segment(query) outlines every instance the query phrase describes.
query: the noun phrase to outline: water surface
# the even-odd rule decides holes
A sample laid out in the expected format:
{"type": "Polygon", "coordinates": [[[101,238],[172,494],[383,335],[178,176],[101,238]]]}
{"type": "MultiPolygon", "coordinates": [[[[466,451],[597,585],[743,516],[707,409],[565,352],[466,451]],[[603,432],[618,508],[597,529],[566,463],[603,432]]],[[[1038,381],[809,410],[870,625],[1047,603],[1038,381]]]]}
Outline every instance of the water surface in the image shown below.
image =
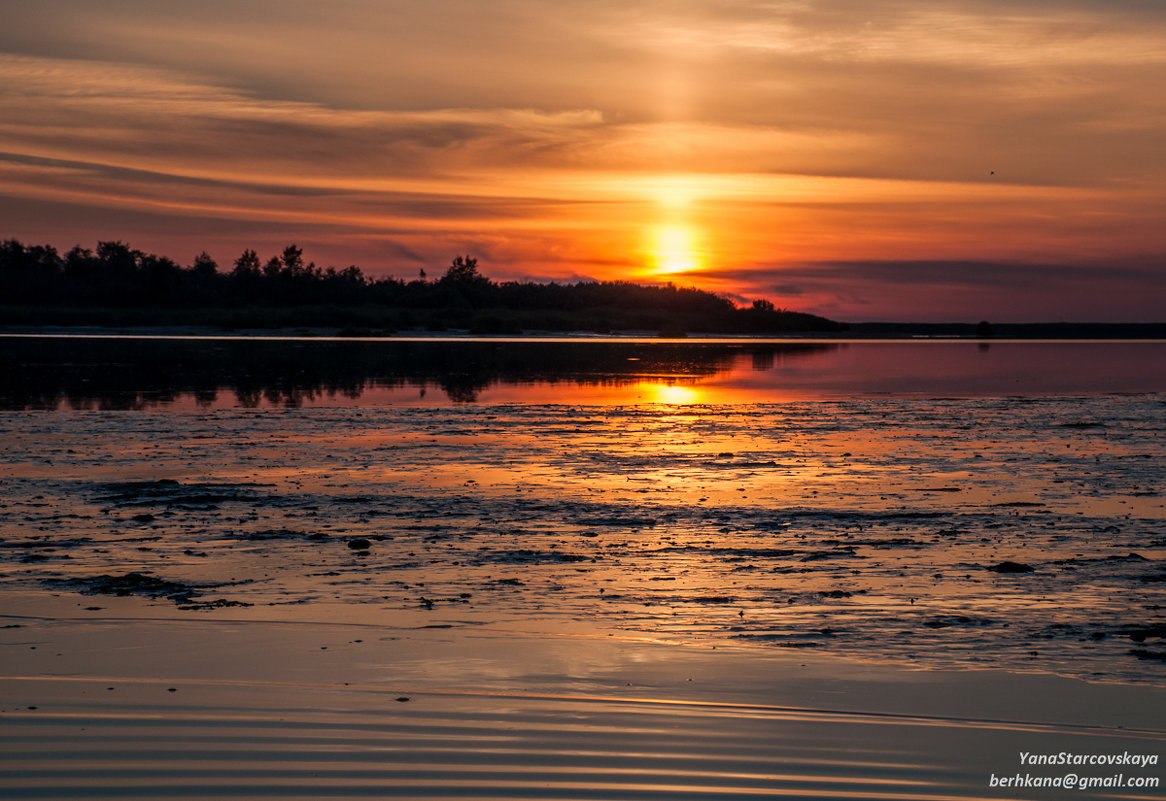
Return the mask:
{"type": "MultiPolygon", "coordinates": [[[[0,782],[12,798],[142,797],[745,798],[1044,798],[987,787],[990,775],[1016,775],[1018,752],[1159,753],[1166,738],[1153,715],[1166,681],[1166,435],[1166,346],[1162,343],[923,342],[401,341],[0,337],[0,655],[0,782]]],[[[1159,789],[1089,791],[1093,798],[1156,797],[1159,789]]]]}
{"type": "Polygon", "coordinates": [[[1060,396],[1166,391],[1166,343],[1154,341],[1113,342],[920,340],[879,342],[832,340],[795,341],[532,340],[330,340],[293,338],[0,337],[0,409],[236,408],[521,403],[612,405],[649,403],[728,404],[881,396],[917,397],[1060,396]]]}
{"type": "Polygon", "coordinates": [[[932,667],[993,667],[1134,682],[1164,682],[1166,620],[1160,598],[1166,567],[1166,478],[1161,471],[1166,403],[1161,395],[1108,395],[1085,398],[861,399],[738,405],[670,404],[588,406],[463,404],[429,407],[8,412],[3,415],[5,504],[0,510],[0,579],[8,586],[75,592],[136,593],[203,611],[229,606],[234,614],[341,614],[346,618],[421,613],[434,625],[517,625],[538,634],[597,620],[614,631],[681,642],[749,642],[772,648],[798,648],[932,667]],[[180,584],[177,590],[92,584],[93,578],[133,572],[180,584]]]}

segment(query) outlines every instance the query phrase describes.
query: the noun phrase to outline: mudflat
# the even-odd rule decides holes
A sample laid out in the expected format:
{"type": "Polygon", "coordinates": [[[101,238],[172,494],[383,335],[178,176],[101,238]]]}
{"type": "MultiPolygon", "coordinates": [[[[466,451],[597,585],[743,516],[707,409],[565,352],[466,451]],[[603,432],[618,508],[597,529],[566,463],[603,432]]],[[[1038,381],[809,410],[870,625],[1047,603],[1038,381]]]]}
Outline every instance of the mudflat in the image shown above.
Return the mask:
{"type": "Polygon", "coordinates": [[[6,797],[342,797],[719,798],[723,797],[1062,798],[1070,772],[1096,797],[1157,797],[1149,756],[1164,751],[1163,558],[1162,396],[1145,393],[1060,397],[875,397],[740,404],[469,403],[236,408],[169,407],[3,412],[0,525],[0,732],[6,797]]]}

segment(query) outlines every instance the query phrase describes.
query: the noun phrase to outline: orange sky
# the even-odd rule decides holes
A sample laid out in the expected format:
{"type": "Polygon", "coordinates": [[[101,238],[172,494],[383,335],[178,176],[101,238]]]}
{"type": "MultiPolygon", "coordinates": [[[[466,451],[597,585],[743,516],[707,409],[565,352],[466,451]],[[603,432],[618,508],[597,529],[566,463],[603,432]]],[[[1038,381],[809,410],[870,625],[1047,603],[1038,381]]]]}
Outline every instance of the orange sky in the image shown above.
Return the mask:
{"type": "Polygon", "coordinates": [[[180,4],[128,0],[4,2],[0,41],[0,237],[67,247],[113,238],[187,262],[205,248],[224,266],[249,246],[266,256],[295,241],[320,265],[358,264],[372,275],[438,274],[455,253],[472,252],[490,277],[547,280],[601,279],[668,280],[847,320],[1161,320],[1166,298],[1166,4],[1154,0],[934,0],[591,2],[432,0],[428,2],[217,0],[180,4]]]}

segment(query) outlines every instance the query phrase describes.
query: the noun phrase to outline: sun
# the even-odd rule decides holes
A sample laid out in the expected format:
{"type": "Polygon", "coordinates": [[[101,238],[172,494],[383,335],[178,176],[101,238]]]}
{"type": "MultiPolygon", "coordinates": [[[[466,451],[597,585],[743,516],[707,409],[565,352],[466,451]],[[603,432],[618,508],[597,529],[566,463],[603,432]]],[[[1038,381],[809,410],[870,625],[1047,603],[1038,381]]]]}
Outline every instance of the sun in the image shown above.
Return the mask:
{"type": "Polygon", "coordinates": [[[692,227],[684,224],[668,224],[655,227],[652,232],[648,255],[655,274],[673,274],[684,273],[699,269],[704,266],[704,256],[696,233],[692,227]]]}

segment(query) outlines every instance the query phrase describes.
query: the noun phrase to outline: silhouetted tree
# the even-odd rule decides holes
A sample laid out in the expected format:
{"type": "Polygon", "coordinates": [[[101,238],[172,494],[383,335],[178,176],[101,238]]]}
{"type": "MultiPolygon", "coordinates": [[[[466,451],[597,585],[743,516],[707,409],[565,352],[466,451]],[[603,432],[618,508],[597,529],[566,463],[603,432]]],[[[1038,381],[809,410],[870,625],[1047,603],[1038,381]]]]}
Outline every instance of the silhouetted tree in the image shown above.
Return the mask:
{"type": "Polygon", "coordinates": [[[141,252],[132,249],[127,245],[119,241],[107,242],[99,242],[97,250],[97,258],[104,269],[107,277],[132,277],[137,270],[141,252]]]}
{"type": "Polygon", "coordinates": [[[183,294],[183,272],[179,265],[169,258],[143,254],[139,254],[140,267],[138,284],[141,288],[140,296],[147,305],[186,305],[188,300],[183,294]]]}
{"type": "Polygon", "coordinates": [[[237,277],[245,276],[256,277],[260,276],[260,262],[257,254],[254,250],[248,249],[243,252],[239,258],[235,260],[232,276],[237,277]]]}
{"type": "Polygon", "coordinates": [[[354,264],[342,270],[338,271],[332,267],[327,268],[322,275],[321,281],[324,301],[340,304],[350,304],[359,303],[366,292],[368,284],[361,270],[354,264]]]}
{"type": "Polygon", "coordinates": [[[264,265],[262,271],[263,277],[269,281],[275,282],[278,279],[283,268],[283,263],[280,258],[276,256],[272,256],[264,265]]]}
{"type": "Polygon", "coordinates": [[[63,260],[52,246],[31,246],[27,248],[17,240],[11,239],[0,243],[0,293],[7,303],[23,303],[27,302],[42,303],[60,299],[63,260]]]}
{"type": "Polygon", "coordinates": [[[478,260],[467,254],[466,256],[460,256],[455,257],[441,280],[450,283],[471,284],[485,280],[478,271],[478,260]]]}
{"type": "Polygon", "coordinates": [[[489,304],[496,285],[478,272],[478,261],[473,256],[468,255],[455,257],[443,276],[438,282],[436,300],[438,306],[479,308],[489,304]]]}
{"type": "Polygon", "coordinates": [[[234,267],[230,275],[231,289],[236,302],[241,301],[249,303],[256,301],[261,290],[262,276],[259,258],[255,250],[247,249],[234,261],[234,267]]]}
{"type": "Polygon", "coordinates": [[[192,270],[196,276],[203,280],[208,281],[217,274],[218,265],[206,251],[202,251],[198,256],[196,256],[192,265],[192,270]]]}
{"type": "MultiPolygon", "coordinates": [[[[305,261],[302,249],[292,243],[262,265],[256,251],[247,249],[236,259],[230,273],[224,276],[208,253],[200,253],[187,269],[168,258],[138,251],[119,241],[100,241],[95,252],[77,245],[61,257],[51,246],[26,247],[16,240],[0,241],[0,305],[98,309],[119,307],[233,310],[231,315],[203,315],[203,319],[246,320],[253,325],[278,324],[458,328],[500,333],[528,329],[574,330],[579,328],[724,331],[840,330],[840,326],[822,318],[778,310],[768,301],[755,301],[750,308],[738,309],[729,299],[693,288],[587,281],[572,284],[496,283],[479,272],[477,259],[468,254],[455,257],[441,279],[408,281],[386,278],[371,281],[355,266],[322,269],[305,261]]],[[[99,319],[122,319],[103,314],[87,315],[99,319]]]]}
{"type": "MultiPolygon", "coordinates": [[[[182,272],[181,280],[182,288],[181,293],[185,302],[189,304],[206,305],[213,303],[221,296],[227,282],[223,275],[219,275],[217,262],[203,250],[194,260],[190,269],[182,272]]],[[[183,300],[178,300],[176,305],[183,305],[183,300]]]]}

